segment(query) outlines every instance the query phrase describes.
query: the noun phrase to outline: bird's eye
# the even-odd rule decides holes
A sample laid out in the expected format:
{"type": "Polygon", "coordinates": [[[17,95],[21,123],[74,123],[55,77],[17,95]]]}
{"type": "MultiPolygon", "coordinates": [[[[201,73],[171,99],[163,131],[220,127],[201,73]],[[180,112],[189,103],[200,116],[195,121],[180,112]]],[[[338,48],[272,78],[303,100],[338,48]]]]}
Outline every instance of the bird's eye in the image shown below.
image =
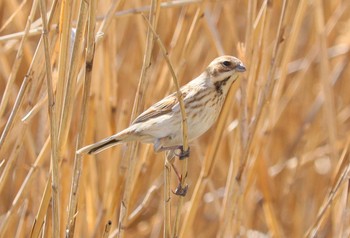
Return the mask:
{"type": "Polygon", "coordinates": [[[222,64],[227,67],[231,66],[231,62],[229,61],[224,61],[222,64]]]}

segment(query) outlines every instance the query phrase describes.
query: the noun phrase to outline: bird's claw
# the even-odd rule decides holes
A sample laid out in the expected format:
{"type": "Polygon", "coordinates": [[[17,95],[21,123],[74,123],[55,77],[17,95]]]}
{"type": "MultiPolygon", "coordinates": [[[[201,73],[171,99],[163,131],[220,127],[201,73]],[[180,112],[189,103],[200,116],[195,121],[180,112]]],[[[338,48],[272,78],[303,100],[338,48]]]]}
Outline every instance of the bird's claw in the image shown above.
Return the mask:
{"type": "Polygon", "coordinates": [[[189,148],[185,151],[183,148],[183,147],[180,148],[181,152],[178,154],[175,153],[175,155],[179,157],[179,160],[183,160],[187,158],[189,158],[190,154],[190,148],[188,147],[189,148]]]}
{"type": "Polygon", "coordinates": [[[188,185],[187,185],[183,187],[182,187],[181,183],[179,183],[176,189],[174,190],[176,191],[172,191],[175,195],[180,196],[184,196],[182,197],[186,196],[188,189],[188,185]]]}

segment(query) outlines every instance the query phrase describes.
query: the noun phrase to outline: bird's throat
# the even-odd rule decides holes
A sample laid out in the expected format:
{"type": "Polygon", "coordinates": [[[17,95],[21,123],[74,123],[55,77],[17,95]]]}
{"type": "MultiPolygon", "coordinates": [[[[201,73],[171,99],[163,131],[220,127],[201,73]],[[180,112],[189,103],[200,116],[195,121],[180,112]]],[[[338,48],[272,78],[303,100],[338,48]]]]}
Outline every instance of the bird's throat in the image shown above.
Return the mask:
{"type": "Polygon", "coordinates": [[[215,82],[214,84],[216,92],[221,95],[223,94],[223,87],[227,84],[228,80],[232,77],[230,76],[220,81],[215,82]]]}

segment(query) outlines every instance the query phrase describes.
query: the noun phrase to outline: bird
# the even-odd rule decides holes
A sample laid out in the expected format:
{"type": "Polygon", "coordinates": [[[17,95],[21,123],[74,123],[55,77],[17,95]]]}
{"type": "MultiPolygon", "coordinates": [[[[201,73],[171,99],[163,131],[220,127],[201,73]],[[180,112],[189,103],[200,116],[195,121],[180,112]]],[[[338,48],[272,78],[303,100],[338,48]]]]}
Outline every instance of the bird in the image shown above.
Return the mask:
{"type": "MultiPolygon", "coordinates": [[[[224,55],[214,59],[200,75],[185,85],[180,88],[183,98],[187,118],[188,132],[188,143],[204,134],[216,121],[220,113],[228,92],[231,86],[237,79],[240,73],[246,72],[246,68],[242,61],[235,57],[228,55],[224,55]]],[[[183,156],[187,156],[183,149],[182,132],[181,127],[182,119],[180,107],[176,91],[153,105],[143,112],[132,122],[130,126],[116,134],[106,138],[96,143],[83,147],[76,152],[79,154],[96,154],[106,149],[118,144],[135,141],[144,143],[153,144],[155,152],[180,149],[183,156]]]]}

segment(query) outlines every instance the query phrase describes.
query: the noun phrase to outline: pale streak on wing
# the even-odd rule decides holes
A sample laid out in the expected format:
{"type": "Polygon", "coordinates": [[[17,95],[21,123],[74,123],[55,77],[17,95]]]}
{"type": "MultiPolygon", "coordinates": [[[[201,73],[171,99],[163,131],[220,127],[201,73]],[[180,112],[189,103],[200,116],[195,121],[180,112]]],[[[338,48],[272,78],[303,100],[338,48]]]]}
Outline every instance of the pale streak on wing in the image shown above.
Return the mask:
{"type": "Polygon", "coordinates": [[[173,107],[178,103],[178,100],[175,92],[155,104],[141,114],[134,120],[132,124],[134,124],[147,121],[148,120],[168,113],[171,112],[173,107]]]}
{"type": "MultiPolygon", "coordinates": [[[[171,112],[176,112],[180,110],[180,109],[176,92],[174,92],[160,101],[153,105],[148,109],[141,114],[134,120],[132,124],[134,124],[147,121],[148,120],[168,113],[171,112]]],[[[182,93],[182,96],[184,101],[194,93],[193,88],[194,87],[188,87],[190,86],[186,85],[180,89],[182,93]]]]}

